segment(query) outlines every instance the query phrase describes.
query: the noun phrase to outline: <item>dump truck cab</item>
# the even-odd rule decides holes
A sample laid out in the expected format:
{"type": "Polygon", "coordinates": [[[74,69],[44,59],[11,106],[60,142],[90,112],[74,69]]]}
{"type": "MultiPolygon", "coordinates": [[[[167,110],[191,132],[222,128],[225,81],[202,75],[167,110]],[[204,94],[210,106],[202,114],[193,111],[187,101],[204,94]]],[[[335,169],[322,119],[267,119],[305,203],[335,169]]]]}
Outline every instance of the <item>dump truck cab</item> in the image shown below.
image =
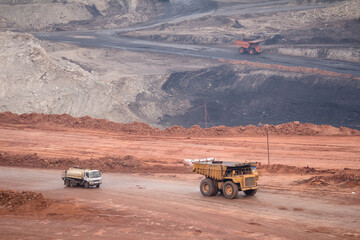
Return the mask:
{"type": "Polygon", "coordinates": [[[213,158],[208,159],[198,160],[192,161],[193,165],[193,171],[200,174],[204,175],[207,179],[202,180],[200,184],[200,189],[201,193],[205,196],[214,196],[219,192],[227,198],[235,198],[239,191],[243,191],[246,195],[251,196],[255,194],[258,188],[257,181],[259,177],[256,166],[257,166],[257,162],[242,163],[238,162],[228,162],[218,161],[213,158]]]}

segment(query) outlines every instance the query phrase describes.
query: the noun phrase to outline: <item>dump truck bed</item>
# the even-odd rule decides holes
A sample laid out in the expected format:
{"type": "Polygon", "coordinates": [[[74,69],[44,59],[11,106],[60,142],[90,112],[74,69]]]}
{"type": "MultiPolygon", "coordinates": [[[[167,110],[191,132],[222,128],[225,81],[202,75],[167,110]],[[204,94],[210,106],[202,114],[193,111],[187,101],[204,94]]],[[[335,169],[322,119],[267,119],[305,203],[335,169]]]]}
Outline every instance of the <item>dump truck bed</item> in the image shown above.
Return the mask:
{"type": "Polygon", "coordinates": [[[234,41],[235,45],[246,48],[253,47],[257,46],[258,45],[263,42],[264,42],[264,39],[257,39],[255,40],[236,40],[234,41]]]}
{"type": "Polygon", "coordinates": [[[193,172],[195,172],[216,180],[223,180],[226,174],[229,170],[232,171],[238,171],[243,175],[252,173],[250,168],[250,172],[247,172],[246,166],[251,167],[257,165],[257,162],[251,162],[247,163],[241,162],[234,162],[212,161],[193,161],[193,172]]]}

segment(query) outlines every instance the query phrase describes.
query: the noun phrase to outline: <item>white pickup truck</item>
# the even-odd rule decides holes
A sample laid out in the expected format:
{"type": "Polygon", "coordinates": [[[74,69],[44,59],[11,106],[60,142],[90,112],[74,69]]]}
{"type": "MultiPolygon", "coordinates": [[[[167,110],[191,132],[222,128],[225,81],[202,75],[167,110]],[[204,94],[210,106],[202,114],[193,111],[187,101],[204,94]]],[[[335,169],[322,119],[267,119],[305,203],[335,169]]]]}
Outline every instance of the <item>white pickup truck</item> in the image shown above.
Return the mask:
{"type": "Polygon", "coordinates": [[[77,167],[72,167],[67,170],[63,172],[62,171],[61,177],[64,182],[64,184],[68,187],[75,187],[79,185],[88,188],[91,186],[95,186],[98,188],[102,182],[102,176],[100,171],[99,170],[95,170],[85,169],[77,167]]]}

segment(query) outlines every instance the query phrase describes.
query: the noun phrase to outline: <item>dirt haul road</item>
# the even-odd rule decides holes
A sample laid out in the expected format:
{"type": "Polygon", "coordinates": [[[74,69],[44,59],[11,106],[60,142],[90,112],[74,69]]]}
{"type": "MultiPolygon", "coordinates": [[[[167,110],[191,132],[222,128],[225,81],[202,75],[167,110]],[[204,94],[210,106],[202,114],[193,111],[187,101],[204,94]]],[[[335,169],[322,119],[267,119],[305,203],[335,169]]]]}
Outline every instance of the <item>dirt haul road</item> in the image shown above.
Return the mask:
{"type": "Polygon", "coordinates": [[[133,239],[137,238],[156,239],[182,239],[186,238],[209,239],[333,239],[354,239],[360,236],[358,227],[360,223],[359,219],[360,207],[355,203],[345,203],[347,198],[351,198],[351,194],[344,194],[343,199],[336,201],[331,198],[317,196],[314,192],[295,192],[279,188],[283,187],[291,182],[280,177],[263,177],[260,183],[262,187],[258,194],[253,197],[245,197],[241,192],[236,200],[227,200],[220,195],[209,198],[204,197],[199,193],[198,186],[201,177],[193,174],[177,175],[157,175],[153,176],[118,174],[104,174],[104,183],[100,189],[65,188],[60,179],[59,171],[52,170],[25,169],[0,167],[0,188],[41,192],[45,197],[63,201],[68,200],[79,206],[87,206],[88,211],[94,211],[93,215],[83,217],[71,212],[57,214],[55,209],[44,215],[3,215],[0,219],[0,232],[1,238],[12,239],[66,239],[78,237],[86,237],[108,239],[133,239]],[[95,213],[102,210],[101,214],[95,213]]]}
{"type": "Polygon", "coordinates": [[[41,40],[47,40],[57,42],[65,42],[87,47],[95,47],[112,48],[130,51],[141,52],[147,52],[165,54],[171,54],[183,56],[195,57],[211,59],[216,59],[245,60],[251,62],[256,62],[266,64],[275,64],[292,67],[301,67],[316,68],[321,70],[325,70],[343,74],[349,74],[355,76],[360,76],[359,68],[360,64],[356,63],[325,59],[316,59],[304,57],[300,57],[280,55],[272,53],[263,53],[257,56],[243,55],[239,55],[237,47],[229,48],[211,47],[186,44],[165,43],[120,36],[114,36],[101,33],[91,32],[83,32],[79,33],[67,32],[57,32],[53,33],[39,33],[34,35],[41,40]]]}

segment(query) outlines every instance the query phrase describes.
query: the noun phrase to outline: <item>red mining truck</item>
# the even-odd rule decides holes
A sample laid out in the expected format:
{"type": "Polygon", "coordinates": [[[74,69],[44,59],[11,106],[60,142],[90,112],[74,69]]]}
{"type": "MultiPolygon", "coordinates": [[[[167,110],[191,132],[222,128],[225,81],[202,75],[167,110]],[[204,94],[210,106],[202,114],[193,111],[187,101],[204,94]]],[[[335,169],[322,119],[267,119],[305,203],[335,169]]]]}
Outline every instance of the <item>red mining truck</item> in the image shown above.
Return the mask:
{"type": "Polygon", "coordinates": [[[247,52],[251,54],[257,54],[261,52],[263,50],[261,45],[260,45],[263,41],[264,43],[264,39],[259,39],[255,40],[242,40],[244,41],[237,40],[233,43],[235,43],[235,45],[240,46],[239,50],[240,54],[243,54],[245,52],[247,52]]]}

